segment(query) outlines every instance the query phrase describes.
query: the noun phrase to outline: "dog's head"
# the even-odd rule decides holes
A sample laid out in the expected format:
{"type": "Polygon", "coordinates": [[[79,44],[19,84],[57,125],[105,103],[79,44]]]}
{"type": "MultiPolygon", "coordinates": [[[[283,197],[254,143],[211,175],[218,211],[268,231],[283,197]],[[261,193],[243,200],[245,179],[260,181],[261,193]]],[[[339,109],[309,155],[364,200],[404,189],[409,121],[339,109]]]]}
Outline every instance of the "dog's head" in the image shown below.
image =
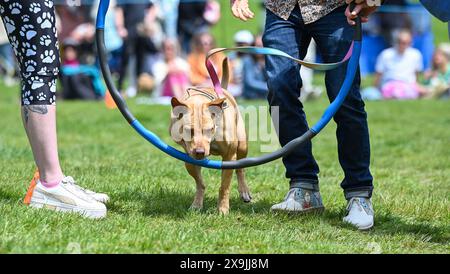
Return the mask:
{"type": "Polygon", "coordinates": [[[171,101],[172,106],[171,121],[172,119],[170,133],[173,140],[184,147],[187,152],[192,158],[200,160],[210,156],[210,147],[211,143],[217,136],[218,132],[221,127],[225,98],[216,99],[211,101],[202,96],[194,96],[184,101],[178,99],[174,97],[171,101]]]}

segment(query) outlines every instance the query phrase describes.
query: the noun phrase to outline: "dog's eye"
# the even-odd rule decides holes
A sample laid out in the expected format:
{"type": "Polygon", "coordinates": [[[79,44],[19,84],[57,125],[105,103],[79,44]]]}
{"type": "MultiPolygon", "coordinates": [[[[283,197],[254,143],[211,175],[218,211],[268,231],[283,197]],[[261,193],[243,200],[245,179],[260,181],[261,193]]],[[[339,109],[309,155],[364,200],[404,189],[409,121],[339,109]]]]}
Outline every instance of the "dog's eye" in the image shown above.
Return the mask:
{"type": "Polygon", "coordinates": [[[204,129],[203,132],[204,135],[210,135],[214,133],[215,127],[211,127],[213,128],[204,129]]]}
{"type": "Polygon", "coordinates": [[[178,120],[181,120],[183,118],[184,114],[182,113],[180,113],[178,117],[178,120]]]}

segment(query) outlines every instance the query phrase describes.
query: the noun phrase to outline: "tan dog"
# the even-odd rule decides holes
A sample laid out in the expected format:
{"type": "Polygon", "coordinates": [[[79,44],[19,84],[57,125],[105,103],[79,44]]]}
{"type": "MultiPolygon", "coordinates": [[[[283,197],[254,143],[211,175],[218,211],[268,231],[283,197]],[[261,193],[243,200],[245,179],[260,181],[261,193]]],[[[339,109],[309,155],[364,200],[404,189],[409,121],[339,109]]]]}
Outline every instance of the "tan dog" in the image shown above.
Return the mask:
{"type": "MultiPolygon", "coordinates": [[[[247,157],[248,152],[245,125],[238,108],[237,103],[233,96],[225,90],[227,86],[228,73],[224,73],[222,84],[226,98],[218,98],[213,88],[191,88],[186,91],[183,99],[176,98],[172,98],[172,108],[170,133],[173,140],[184,148],[184,149],[192,158],[199,159],[203,159],[211,155],[221,155],[223,161],[229,161],[238,160],[247,157]]],[[[229,211],[229,203],[231,183],[234,170],[222,170],[222,181],[219,193],[218,209],[220,213],[227,214],[229,211]]],[[[203,205],[205,186],[201,173],[201,167],[195,166],[190,164],[186,164],[186,168],[188,172],[195,180],[197,186],[197,190],[195,198],[191,208],[196,209],[201,209],[203,205]]],[[[251,200],[249,189],[245,181],[245,175],[243,169],[236,170],[238,181],[238,188],[240,195],[244,202],[250,202],[251,200]]],[[[225,59],[224,64],[224,71],[228,71],[227,63],[225,59]]]]}

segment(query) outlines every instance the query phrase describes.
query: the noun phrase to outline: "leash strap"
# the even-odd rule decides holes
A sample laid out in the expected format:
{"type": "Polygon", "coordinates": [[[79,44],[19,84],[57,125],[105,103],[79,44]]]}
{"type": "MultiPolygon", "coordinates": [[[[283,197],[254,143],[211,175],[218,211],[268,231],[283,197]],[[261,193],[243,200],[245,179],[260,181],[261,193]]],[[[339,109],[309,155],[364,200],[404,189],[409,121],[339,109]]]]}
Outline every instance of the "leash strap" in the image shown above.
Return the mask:
{"type": "Polygon", "coordinates": [[[338,67],[344,63],[349,60],[353,53],[354,45],[353,41],[349,50],[343,60],[339,62],[335,63],[319,63],[309,62],[295,58],[280,50],[275,49],[271,48],[261,47],[244,47],[222,48],[217,48],[212,50],[208,52],[205,63],[207,70],[209,74],[214,87],[214,89],[218,96],[221,97],[224,95],[222,87],[219,78],[218,74],[210,58],[216,54],[222,52],[238,52],[251,54],[268,55],[284,57],[289,59],[299,64],[308,68],[321,71],[325,71],[332,70],[338,67]]]}

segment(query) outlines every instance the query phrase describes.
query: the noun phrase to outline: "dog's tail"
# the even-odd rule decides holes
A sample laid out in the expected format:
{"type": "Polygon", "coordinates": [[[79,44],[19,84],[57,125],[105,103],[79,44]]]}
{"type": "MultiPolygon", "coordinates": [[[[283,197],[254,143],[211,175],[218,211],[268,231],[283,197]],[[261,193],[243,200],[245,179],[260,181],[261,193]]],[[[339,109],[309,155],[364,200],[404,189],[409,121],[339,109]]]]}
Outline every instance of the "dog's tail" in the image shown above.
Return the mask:
{"type": "Polygon", "coordinates": [[[225,57],[222,63],[222,75],[221,86],[223,89],[227,89],[228,88],[229,80],[229,68],[228,59],[229,58],[225,57]]]}

